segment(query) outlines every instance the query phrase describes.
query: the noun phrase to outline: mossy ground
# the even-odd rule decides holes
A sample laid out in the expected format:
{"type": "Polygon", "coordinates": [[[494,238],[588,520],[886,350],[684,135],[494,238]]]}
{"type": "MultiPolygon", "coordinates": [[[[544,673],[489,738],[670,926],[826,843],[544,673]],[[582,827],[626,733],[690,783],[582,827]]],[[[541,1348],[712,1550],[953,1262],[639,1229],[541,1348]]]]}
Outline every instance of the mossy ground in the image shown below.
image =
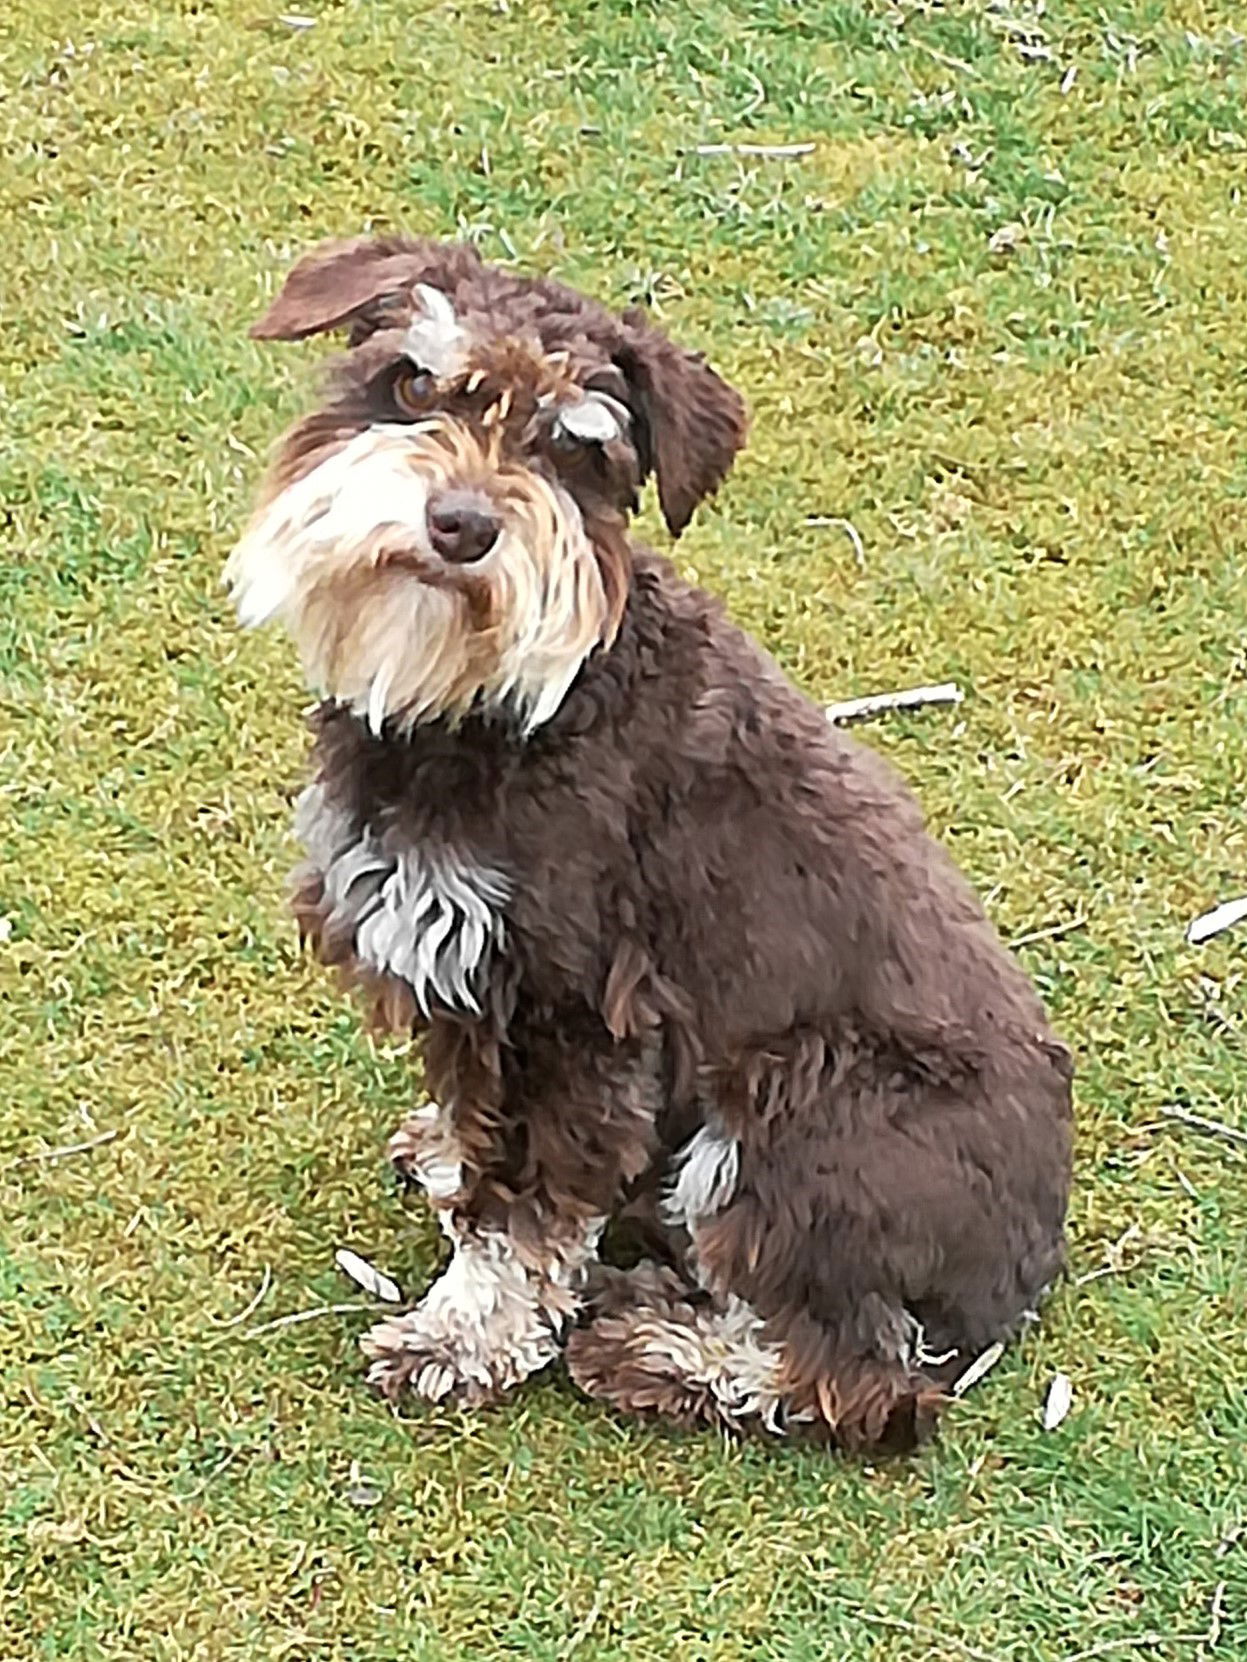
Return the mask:
{"type": "Polygon", "coordinates": [[[1170,1102],[1247,1127],[1243,932],[1190,949],[1186,919],[1247,886],[1244,393],[1247,388],[1247,68],[1240,7],[1187,0],[883,3],[308,0],[309,29],[282,23],[274,0],[23,0],[0,15],[3,254],[0,630],[2,1105],[0,1109],[0,1657],[107,1659],[677,1658],[681,1662],[1232,1656],[1247,1618],[1246,1164],[1234,1146],[1158,1118],[1170,1102]],[[1044,1321],[951,1416],[940,1444],[909,1464],[865,1469],[804,1451],[733,1448],[621,1424],[549,1378],[490,1415],[393,1418],[362,1388],[352,1315],[249,1338],[224,1323],[272,1276],[254,1320],[351,1296],[331,1260],[348,1243],[416,1287],[433,1262],[434,1233],[386,1181],[379,1151],[412,1092],[407,1060],[362,1038],[353,1012],[298,954],[283,904],[289,794],[301,778],[300,686],[284,644],[237,635],[217,582],[266,444],[308,392],[316,352],[255,348],[244,334],[288,256],[316,236],[390,224],[477,237],[488,255],[549,269],[617,303],[641,296],[749,392],[756,434],[730,486],[677,551],[819,699],[952,677],[969,689],[963,711],[891,719],[867,735],[900,764],[1012,937],[1082,1058],[1073,1274],[1044,1321]],[[814,141],[795,161],[695,155],[699,143],[814,141]],[[1045,1435],[1038,1405],[1057,1368],[1076,1386],[1069,1420],[1045,1435]],[[58,1160],[41,1153],[111,1133],[111,1140],[58,1160]]]}

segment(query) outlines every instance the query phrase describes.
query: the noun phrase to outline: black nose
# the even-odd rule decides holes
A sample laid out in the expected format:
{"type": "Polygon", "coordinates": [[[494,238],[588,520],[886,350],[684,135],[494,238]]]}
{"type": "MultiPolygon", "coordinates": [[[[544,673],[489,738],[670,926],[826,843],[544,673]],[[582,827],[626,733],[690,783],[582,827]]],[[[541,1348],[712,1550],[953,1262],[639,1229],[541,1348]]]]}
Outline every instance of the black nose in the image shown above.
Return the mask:
{"type": "Polygon", "coordinates": [[[429,501],[426,515],[429,539],[434,551],[447,561],[468,563],[481,559],[493,546],[501,529],[499,520],[483,496],[475,492],[451,490],[438,494],[429,501]]]}

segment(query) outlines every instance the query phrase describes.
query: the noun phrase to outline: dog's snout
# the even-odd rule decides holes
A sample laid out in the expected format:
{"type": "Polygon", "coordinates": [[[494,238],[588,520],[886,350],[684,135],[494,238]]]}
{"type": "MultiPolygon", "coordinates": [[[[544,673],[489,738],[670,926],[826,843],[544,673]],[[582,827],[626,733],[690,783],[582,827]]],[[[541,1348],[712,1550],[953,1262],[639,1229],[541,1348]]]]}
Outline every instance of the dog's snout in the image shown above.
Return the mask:
{"type": "Polygon", "coordinates": [[[433,550],[444,559],[458,563],[469,563],[483,558],[495,544],[501,528],[499,518],[482,494],[470,491],[453,490],[440,493],[430,500],[427,511],[428,534],[433,550]]]}

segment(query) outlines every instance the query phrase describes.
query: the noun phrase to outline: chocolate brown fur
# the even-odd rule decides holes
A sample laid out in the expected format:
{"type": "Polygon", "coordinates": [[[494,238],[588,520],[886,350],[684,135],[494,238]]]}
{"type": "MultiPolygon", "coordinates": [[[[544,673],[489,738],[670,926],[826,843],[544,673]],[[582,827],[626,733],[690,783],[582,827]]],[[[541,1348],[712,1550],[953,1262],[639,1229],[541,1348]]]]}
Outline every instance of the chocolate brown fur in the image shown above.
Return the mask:
{"type": "MultiPolygon", "coordinates": [[[[528,731],[493,697],[418,719],[391,710],[372,727],[343,699],[328,698],[314,716],[317,824],[295,898],[301,926],[322,957],[364,986],[380,1021],[423,1033],[426,1078],[462,1167],[443,1205],[450,1233],[540,1283],[547,1325],[579,1308],[568,1361],[584,1388],[620,1406],[688,1421],[810,1430],[852,1447],[906,1445],[929,1428],[949,1378],[1030,1310],[1059,1271],[1070,1166],[1070,1055],[1051,1033],[1038,999],[890,766],[833,727],[717,605],[625,534],[637,486],[656,471],[663,511],[675,531],[725,475],[745,430],[740,400],[704,366],[633,315],[620,319],[558,285],[491,271],[465,250],[392,242],[323,252],[297,271],[258,333],[287,337],[347,326],[354,344],[323,411],[295,429],[273,477],[274,498],[377,416],[416,282],[438,286],[473,339],[468,365],[435,391],[437,412],[478,433],[492,408],[495,462],[554,479],[603,573],[595,640],[554,711],[528,731]],[[494,948],[460,952],[417,990],[399,973],[403,896],[423,882],[446,914],[461,889],[459,861],[486,897],[505,882],[494,948]],[[574,458],[553,457],[534,427],[549,402],[598,385],[628,409],[626,434],[574,458]],[[632,1214],[667,1268],[590,1271],[599,1220],[632,1214]],[[670,1214],[671,1156],[703,1128],[705,1164],[687,1182],[715,1188],[705,1211],[670,1214]],[[464,991],[444,1000],[427,989],[453,982],[464,991]]],[[[392,1326],[373,1344],[374,1376],[389,1390],[408,1380],[434,1397],[452,1389],[455,1308],[448,1292],[436,1347],[392,1326]]],[[[479,600],[455,615],[487,652],[490,587],[465,569],[441,571],[413,532],[412,572],[479,600]]],[[[488,1341],[480,1340],[484,1385],[463,1387],[469,1401],[491,1393],[488,1341]]],[[[474,889],[445,929],[473,930],[474,889]]],[[[546,1353],[528,1334],[532,1366],[546,1353]]]]}

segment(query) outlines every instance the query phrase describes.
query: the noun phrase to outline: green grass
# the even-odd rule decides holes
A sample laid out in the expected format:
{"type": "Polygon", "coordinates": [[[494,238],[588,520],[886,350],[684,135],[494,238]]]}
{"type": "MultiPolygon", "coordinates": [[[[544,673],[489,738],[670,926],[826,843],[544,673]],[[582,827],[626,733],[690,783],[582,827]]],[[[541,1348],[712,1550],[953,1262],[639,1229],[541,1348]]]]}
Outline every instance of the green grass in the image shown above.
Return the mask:
{"type": "Polygon", "coordinates": [[[1247,1615],[1246,1163],[1234,1146],[1158,1120],[1166,1102],[1247,1127],[1243,933],[1187,948],[1187,918],[1247,886],[1247,469],[1242,438],[1247,300],[1247,55],[1239,6],[1184,0],[1051,0],[1047,8],[870,3],[307,0],[316,26],[296,33],[262,0],[29,0],[0,14],[3,266],[0,276],[0,786],[0,1055],[0,1659],[677,1659],[683,1662],[1233,1656],[1247,1615]],[[394,224],[476,237],[489,256],[551,270],[618,303],[643,296],[749,392],[757,428],[733,481],[678,554],[820,699],[951,677],[970,689],[963,711],[893,719],[868,734],[905,769],[1009,936],[1064,928],[1021,950],[1081,1058],[1074,1273],[1044,1321],[949,1418],[941,1443],[908,1465],[867,1469],[797,1450],[738,1449],[618,1423],[550,1378],[488,1416],[392,1418],[362,1387],[354,1337],[367,1318],[342,1315],[252,1339],[220,1326],[273,1277],[255,1320],[350,1296],[331,1260],[348,1243],[417,1287],[434,1261],[434,1231],[385,1181],[380,1145],[412,1094],[408,1060],[370,1046],[328,981],[300,960],[282,902],[289,794],[301,777],[300,687],[284,644],[237,635],[217,581],[267,442],[309,393],[317,352],[255,348],[244,336],[289,253],[319,235],[394,224]],[[695,156],[698,143],[813,140],[798,162],[695,156]],[[1071,1417],[1045,1435],[1038,1406],[1057,1368],[1076,1384],[1071,1417]],[[862,568],[847,536],[806,516],[851,517],[866,550],[862,568]],[[57,1161],[38,1153],[108,1134],[112,1140],[57,1161]]]}

